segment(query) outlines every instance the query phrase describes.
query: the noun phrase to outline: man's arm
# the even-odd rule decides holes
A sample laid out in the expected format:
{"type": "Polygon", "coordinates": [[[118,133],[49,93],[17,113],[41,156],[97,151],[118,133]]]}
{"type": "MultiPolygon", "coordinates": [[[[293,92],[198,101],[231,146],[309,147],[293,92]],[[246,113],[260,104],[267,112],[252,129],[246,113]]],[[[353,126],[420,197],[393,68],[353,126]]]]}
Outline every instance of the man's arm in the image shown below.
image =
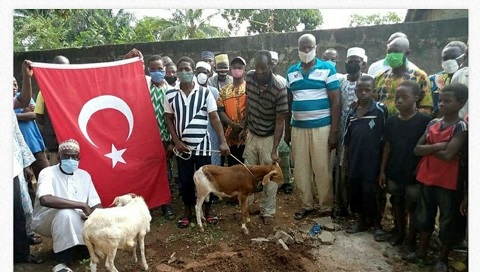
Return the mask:
{"type": "Polygon", "coordinates": [[[336,89],[331,91],[327,91],[331,106],[331,124],[329,136],[328,140],[329,152],[336,148],[338,141],[338,129],[340,118],[340,108],[339,93],[339,89],[336,89]]]}
{"type": "Polygon", "coordinates": [[[44,195],[39,198],[40,204],[45,207],[59,209],[81,209],[84,213],[86,216],[90,215],[93,210],[86,203],[77,201],[70,200],[63,198],[51,195],[44,195]]]}
{"type": "Polygon", "coordinates": [[[172,142],[174,143],[175,149],[179,152],[187,152],[189,149],[180,139],[177,134],[175,129],[174,122],[174,114],[165,112],[164,116],[168,130],[172,138],[172,142]]]}
{"type": "Polygon", "coordinates": [[[230,151],[224,135],[223,127],[221,123],[220,119],[217,113],[217,111],[213,111],[209,113],[209,116],[210,122],[217,135],[220,142],[220,146],[219,146],[222,156],[228,156],[230,155],[230,151]]]}
{"type": "Polygon", "coordinates": [[[33,74],[33,70],[31,66],[32,62],[28,60],[24,60],[22,64],[22,75],[23,73],[22,89],[19,95],[14,100],[14,109],[19,108],[27,108],[30,103],[30,101],[32,97],[32,91],[31,78],[33,74]]]}
{"type": "Polygon", "coordinates": [[[291,111],[293,99],[293,94],[289,91],[287,92],[288,104],[288,111],[285,115],[285,131],[284,140],[289,146],[291,142],[291,125],[292,111],[291,111]]]}
{"type": "Polygon", "coordinates": [[[279,162],[280,162],[280,158],[278,156],[278,147],[282,136],[284,131],[285,119],[285,114],[287,113],[277,113],[276,116],[275,123],[274,140],[272,149],[271,153],[272,163],[279,162]]]}

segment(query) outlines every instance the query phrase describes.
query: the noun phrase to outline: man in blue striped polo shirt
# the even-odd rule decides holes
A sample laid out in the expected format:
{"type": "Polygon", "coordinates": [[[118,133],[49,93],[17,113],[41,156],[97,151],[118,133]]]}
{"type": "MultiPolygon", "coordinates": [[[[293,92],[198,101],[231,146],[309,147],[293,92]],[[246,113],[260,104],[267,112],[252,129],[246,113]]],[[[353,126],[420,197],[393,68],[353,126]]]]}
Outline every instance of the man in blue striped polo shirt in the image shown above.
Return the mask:
{"type": "Polygon", "coordinates": [[[291,117],[291,122],[286,122],[285,137],[286,142],[291,139],[293,159],[295,163],[294,172],[294,179],[302,199],[302,208],[295,212],[294,219],[301,220],[314,210],[312,179],[314,179],[317,189],[321,215],[330,215],[333,205],[332,176],[329,170],[329,164],[330,152],[335,149],[338,141],[338,128],[340,116],[339,91],[339,84],[334,66],[329,63],[316,58],[316,38],[310,34],[304,34],[298,40],[298,51],[301,62],[293,65],[288,69],[286,77],[291,117]]]}

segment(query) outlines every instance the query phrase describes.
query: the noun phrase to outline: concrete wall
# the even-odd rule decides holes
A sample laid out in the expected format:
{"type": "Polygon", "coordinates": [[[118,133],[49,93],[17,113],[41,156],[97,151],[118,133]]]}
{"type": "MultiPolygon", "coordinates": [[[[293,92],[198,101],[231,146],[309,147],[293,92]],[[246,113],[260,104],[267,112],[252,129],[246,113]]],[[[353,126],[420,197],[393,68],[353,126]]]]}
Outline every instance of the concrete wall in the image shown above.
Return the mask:
{"type": "MultiPolygon", "coordinates": [[[[75,48],[56,50],[21,52],[14,54],[14,74],[20,83],[21,61],[27,59],[37,62],[45,62],[50,63],[56,55],[63,55],[69,58],[71,63],[89,63],[113,61],[119,59],[133,47],[141,50],[146,59],[153,54],[168,55],[175,61],[182,56],[188,56],[196,61],[200,60],[201,51],[208,50],[216,53],[228,53],[230,60],[235,56],[240,55],[248,61],[247,69],[253,69],[253,57],[256,51],[260,49],[273,50],[279,52],[279,62],[277,70],[280,74],[284,74],[287,68],[292,64],[299,61],[297,50],[297,39],[306,32],[292,32],[288,33],[269,33],[252,36],[175,41],[133,44],[99,46],[86,48],[75,48]]],[[[468,42],[468,18],[453,19],[436,21],[406,23],[365,27],[307,31],[317,38],[317,55],[320,55],[328,47],[335,47],[340,54],[340,61],[336,67],[339,72],[344,73],[344,63],[347,49],[356,46],[363,47],[366,51],[370,63],[383,58],[386,52],[386,41],[391,34],[399,31],[407,34],[410,41],[411,54],[409,59],[429,74],[441,70],[441,51],[448,42],[455,40],[468,42]]],[[[38,91],[35,85],[34,92],[38,91]]]]}

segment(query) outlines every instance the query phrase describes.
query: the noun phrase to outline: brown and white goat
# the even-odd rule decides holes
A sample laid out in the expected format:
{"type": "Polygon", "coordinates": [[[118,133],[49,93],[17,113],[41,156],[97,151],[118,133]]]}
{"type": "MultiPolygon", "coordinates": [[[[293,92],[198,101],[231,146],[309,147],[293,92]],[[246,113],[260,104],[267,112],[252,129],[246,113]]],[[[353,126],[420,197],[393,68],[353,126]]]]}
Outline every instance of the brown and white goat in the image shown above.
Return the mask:
{"type": "Polygon", "coordinates": [[[90,255],[90,271],[97,272],[97,264],[100,260],[105,258],[105,265],[108,271],[118,272],[114,264],[117,249],[133,249],[133,253],[132,258],[133,262],[137,263],[136,247],[137,243],[139,244],[143,269],[148,271],[148,265],[145,258],[144,239],[146,233],[150,231],[150,226],[151,216],[148,208],[143,198],[134,194],[127,194],[122,196],[116,197],[111,206],[115,205],[116,207],[104,209],[96,209],[88,218],[85,222],[82,235],[90,255]]]}
{"type": "Polygon", "coordinates": [[[201,220],[202,205],[209,195],[209,193],[213,193],[221,198],[237,196],[241,208],[242,218],[242,228],[245,234],[248,234],[246,223],[250,221],[249,216],[249,210],[247,198],[249,195],[254,193],[260,182],[265,186],[270,180],[280,185],[284,182],[283,174],[278,164],[246,166],[240,164],[229,167],[224,167],[212,165],[206,165],[199,168],[193,176],[197,192],[197,199],[195,208],[197,220],[197,223],[203,232],[203,226],[201,220]]]}

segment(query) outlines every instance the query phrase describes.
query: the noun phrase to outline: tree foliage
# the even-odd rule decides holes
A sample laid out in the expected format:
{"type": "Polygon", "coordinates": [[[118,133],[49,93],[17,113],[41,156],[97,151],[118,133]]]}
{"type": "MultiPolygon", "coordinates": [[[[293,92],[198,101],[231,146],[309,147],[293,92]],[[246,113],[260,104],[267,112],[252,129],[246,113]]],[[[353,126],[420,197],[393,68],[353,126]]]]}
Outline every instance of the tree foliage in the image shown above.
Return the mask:
{"type": "Polygon", "coordinates": [[[110,9],[72,9],[68,10],[14,10],[14,51],[55,49],[69,47],[90,46],[134,42],[136,38],[135,32],[131,25],[135,19],[133,14],[120,10],[115,13],[110,9]]]}
{"type": "Polygon", "coordinates": [[[304,25],[303,30],[312,30],[320,27],[323,23],[323,18],[320,10],[316,9],[227,9],[222,12],[222,18],[228,21],[228,27],[231,33],[237,34],[242,24],[246,22],[250,24],[247,28],[247,34],[249,35],[258,33],[273,32],[280,32],[297,31],[297,27],[302,24],[304,25]]]}
{"type": "Polygon", "coordinates": [[[228,33],[224,30],[218,27],[210,25],[210,21],[213,16],[218,15],[218,12],[205,17],[203,15],[203,10],[199,9],[176,9],[173,13],[172,25],[163,30],[161,34],[162,40],[171,40],[194,39],[204,38],[221,37],[227,37],[228,33]]]}
{"type": "Polygon", "coordinates": [[[172,19],[168,20],[158,17],[146,17],[137,21],[134,15],[121,9],[117,11],[110,9],[58,9],[54,10],[42,9],[34,9],[21,10],[14,10],[14,51],[43,50],[56,49],[70,47],[95,46],[100,45],[145,42],[153,42],[163,40],[178,40],[229,36],[227,31],[209,24],[212,17],[219,13],[204,17],[203,10],[174,10],[172,19]]]}
{"type": "Polygon", "coordinates": [[[350,15],[350,20],[349,27],[369,26],[372,25],[391,24],[398,23],[402,22],[402,19],[397,14],[393,12],[390,12],[385,15],[381,16],[381,15],[377,13],[377,14],[368,15],[364,16],[356,14],[350,15]]]}

